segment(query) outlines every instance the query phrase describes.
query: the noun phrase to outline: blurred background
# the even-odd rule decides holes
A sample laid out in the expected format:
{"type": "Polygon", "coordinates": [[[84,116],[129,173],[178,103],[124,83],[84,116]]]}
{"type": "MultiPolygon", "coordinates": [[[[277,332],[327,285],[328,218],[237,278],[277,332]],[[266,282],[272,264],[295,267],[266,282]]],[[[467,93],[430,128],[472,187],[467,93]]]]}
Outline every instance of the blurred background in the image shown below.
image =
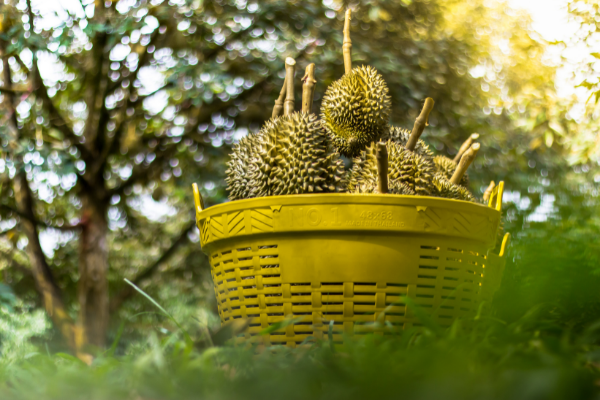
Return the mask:
{"type": "Polygon", "coordinates": [[[471,133],[480,132],[482,149],[470,171],[471,189],[480,196],[491,180],[505,182],[504,227],[514,235],[503,283],[494,305],[496,317],[511,321],[543,303],[561,323],[575,325],[600,317],[600,261],[598,184],[600,180],[598,127],[600,87],[600,10],[595,1],[537,0],[381,0],[377,1],[163,0],[4,0],[0,7],[0,54],[2,58],[0,97],[0,351],[6,355],[24,343],[45,343],[54,351],[86,345],[103,347],[123,328],[123,343],[133,343],[150,329],[172,330],[151,304],[123,281],[126,277],[156,299],[192,332],[219,324],[209,268],[199,245],[194,218],[191,184],[196,181],[208,206],[227,201],[224,174],[231,145],[267,121],[284,79],[283,59],[290,56],[297,60],[296,93],[300,93],[301,77],[307,64],[316,63],[315,110],[328,85],[343,75],[342,34],[344,9],[352,7],[353,63],[375,66],[390,87],[393,108],[391,124],[410,129],[426,96],[436,102],[423,138],[439,153],[452,156],[471,133]]]}

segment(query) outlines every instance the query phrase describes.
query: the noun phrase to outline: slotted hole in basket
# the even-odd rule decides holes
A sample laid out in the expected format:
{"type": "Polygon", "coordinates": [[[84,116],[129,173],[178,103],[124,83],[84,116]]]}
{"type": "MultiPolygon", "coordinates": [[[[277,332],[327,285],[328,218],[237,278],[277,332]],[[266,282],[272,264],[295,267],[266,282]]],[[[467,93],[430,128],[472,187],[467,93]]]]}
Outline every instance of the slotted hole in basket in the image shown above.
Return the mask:
{"type": "Polygon", "coordinates": [[[440,315],[437,317],[442,318],[449,319],[454,317],[447,315],[446,315],[440,315]]]}
{"type": "Polygon", "coordinates": [[[250,299],[257,298],[257,295],[246,295],[245,297],[246,299],[250,299]]]}
{"type": "Polygon", "coordinates": [[[219,253],[217,253],[213,255],[212,258],[217,258],[219,255],[219,253]]]}
{"type": "Polygon", "coordinates": [[[376,284],[377,283],[365,282],[355,282],[354,285],[357,286],[375,286],[376,284]]]}
{"type": "Polygon", "coordinates": [[[454,300],[457,298],[454,296],[441,296],[441,299],[445,299],[454,300]]]}
{"type": "Polygon", "coordinates": [[[463,253],[463,250],[461,249],[448,248],[448,251],[454,252],[463,253]]]}
{"type": "Polygon", "coordinates": [[[294,315],[301,316],[307,316],[312,315],[312,312],[295,312],[294,315]]]}
{"type": "Polygon", "coordinates": [[[462,301],[471,302],[471,299],[465,298],[461,298],[462,301]]]}
{"type": "Polygon", "coordinates": [[[387,286],[392,287],[405,287],[409,286],[407,284],[399,283],[387,283],[387,286]]]}
{"type": "Polygon", "coordinates": [[[391,316],[403,316],[406,314],[402,312],[387,312],[384,314],[391,316]]]}
{"type": "Polygon", "coordinates": [[[434,289],[435,287],[435,285],[418,285],[415,287],[419,288],[428,289],[434,289]]]}
{"type": "Polygon", "coordinates": [[[435,297],[433,295],[423,294],[417,294],[416,297],[427,298],[431,298],[435,297]]]}
{"type": "Polygon", "coordinates": [[[428,275],[418,275],[418,278],[427,279],[436,279],[436,276],[428,275]]]}
{"type": "Polygon", "coordinates": [[[246,305],[246,308],[258,308],[258,305],[256,304],[250,304],[246,305]]]}
{"type": "Polygon", "coordinates": [[[250,247],[246,247],[244,248],[240,248],[236,249],[238,253],[239,252],[250,251],[251,249],[250,247]]]}
{"type": "Polygon", "coordinates": [[[435,246],[426,246],[424,245],[419,247],[422,249],[431,250],[439,251],[440,249],[439,247],[435,246]]]}
{"type": "Polygon", "coordinates": [[[352,304],[357,305],[374,306],[375,304],[374,300],[373,302],[355,302],[352,304]]]}
{"type": "Polygon", "coordinates": [[[281,287],[281,284],[265,284],[264,287],[281,287]]]}
{"type": "Polygon", "coordinates": [[[280,276],[280,274],[272,274],[270,275],[262,275],[264,279],[265,278],[279,278],[280,276]]]}
{"type": "Polygon", "coordinates": [[[223,255],[232,253],[232,250],[225,250],[227,251],[223,251],[221,254],[223,255]]]}
{"type": "Polygon", "coordinates": [[[245,257],[241,258],[238,258],[239,261],[245,261],[252,260],[252,257],[245,257]]]}
{"type": "Polygon", "coordinates": [[[259,323],[252,323],[248,325],[251,327],[259,327],[262,325],[259,323]]]}
{"type": "Polygon", "coordinates": [[[462,260],[458,258],[454,258],[448,257],[446,259],[447,261],[458,262],[462,262],[462,260]]]}
{"type": "Polygon", "coordinates": [[[455,308],[453,306],[441,305],[440,308],[445,309],[449,309],[451,310],[455,308]]]}
{"type": "MultiPolygon", "coordinates": [[[[325,311],[327,312],[323,312],[323,315],[341,315],[344,313],[342,312],[337,312],[325,311]]],[[[343,323],[340,320],[339,324],[343,323]]],[[[333,323],[335,324],[339,322],[337,322],[337,321],[333,323]]]]}
{"type": "Polygon", "coordinates": [[[458,271],[461,269],[457,268],[449,267],[445,267],[445,270],[452,271],[458,271]]]}
{"type": "Polygon", "coordinates": [[[299,293],[294,293],[293,292],[292,297],[299,296],[309,296],[312,294],[309,292],[303,292],[299,293]]]}
{"type": "Polygon", "coordinates": [[[330,296],[343,295],[343,292],[323,292],[322,295],[325,296],[330,296]]]}
{"type": "Polygon", "coordinates": [[[432,269],[434,270],[439,268],[437,266],[433,266],[419,265],[419,268],[422,269],[432,269]]]}
{"type": "Polygon", "coordinates": [[[296,303],[292,302],[292,305],[295,306],[309,306],[313,303],[307,302],[309,303],[303,302],[305,303],[296,303]]]}
{"type": "Polygon", "coordinates": [[[230,306],[231,310],[236,310],[242,308],[239,306],[232,306],[231,308],[230,306]]]}
{"type": "Polygon", "coordinates": [[[268,313],[265,315],[270,316],[282,316],[285,314],[281,313],[268,313]]]}
{"type": "Polygon", "coordinates": [[[254,268],[252,267],[240,267],[239,269],[240,271],[251,270],[254,268]]]}
{"type": "Polygon", "coordinates": [[[457,281],[460,279],[453,277],[446,277],[448,276],[444,277],[444,280],[457,281]]]}
{"type": "Polygon", "coordinates": [[[230,297],[229,300],[232,301],[239,300],[239,297],[230,297]]]}
{"type": "Polygon", "coordinates": [[[470,309],[468,308],[461,307],[460,310],[465,311],[470,311],[470,309]]]}
{"type": "Polygon", "coordinates": [[[283,303],[270,303],[272,304],[268,304],[265,306],[270,307],[282,307],[283,305],[283,303]]]}
{"type": "Polygon", "coordinates": [[[237,280],[234,278],[230,278],[232,279],[227,279],[226,282],[234,282],[237,280]]]}
{"type": "Polygon", "coordinates": [[[276,258],[279,256],[277,255],[262,255],[258,257],[261,259],[276,258]]]}
{"type": "Polygon", "coordinates": [[[443,286],[442,289],[447,290],[455,290],[456,288],[457,287],[443,286]]]}
{"type": "Polygon", "coordinates": [[[214,264],[213,267],[216,268],[220,265],[220,262],[218,262],[214,264]]]}
{"type": "Polygon", "coordinates": [[[265,249],[276,248],[279,246],[277,245],[266,245],[262,246],[257,247],[260,249],[265,249]]]}

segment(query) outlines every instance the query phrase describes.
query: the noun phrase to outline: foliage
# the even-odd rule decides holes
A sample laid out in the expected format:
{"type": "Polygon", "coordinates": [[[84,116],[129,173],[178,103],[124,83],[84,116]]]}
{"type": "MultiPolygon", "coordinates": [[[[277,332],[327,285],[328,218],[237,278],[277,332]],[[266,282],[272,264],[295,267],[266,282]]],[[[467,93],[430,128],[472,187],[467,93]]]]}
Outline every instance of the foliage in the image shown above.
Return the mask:
{"type": "Polygon", "coordinates": [[[335,345],[326,341],[292,350],[280,347],[258,348],[232,345],[201,350],[184,342],[179,334],[151,334],[145,343],[132,349],[125,355],[116,356],[109,352],[99,355],[89,367],[74,357],[61,353],[50,356],[42,353],[32,354],[15,362],[0,361],[0,397],[14,399],[112,399],[255,399],[274,398],[299,399],[355,399],[400,397],[410,399],[471,399],[590,398],[598,396],[597,380],[599,376],[598,322],[577,331],[563,328],[541,307],[510,325],[495,319],[460,320],[446,330],[434,326],[415,328],[389,336],[368,335],[348,340],[345,345],[335,345]]]}

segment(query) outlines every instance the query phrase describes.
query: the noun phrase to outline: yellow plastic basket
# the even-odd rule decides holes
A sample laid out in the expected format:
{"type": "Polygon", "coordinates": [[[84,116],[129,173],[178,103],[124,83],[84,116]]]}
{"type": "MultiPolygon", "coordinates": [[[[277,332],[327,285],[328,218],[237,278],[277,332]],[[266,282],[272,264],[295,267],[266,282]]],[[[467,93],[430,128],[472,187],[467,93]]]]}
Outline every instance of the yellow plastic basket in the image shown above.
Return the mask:
{"type": "Polygon", "coordinates": [[[476,313],[481,301],[490,299],[499,284],[505,262],[503,255],[509,236],[504,237],[501,254],[491,254],[499,224],[503,183],[494,190],[489,206],[443,198],[365,194],[324,194],[266,197],[225,203],[204,210],[199,193],[195,191],[197,221],[202,248],[209,258],[221,323],[243,318],[251,319],[245,338],[255,338],[269,344],[283,344],[294,347],[310,337],[321,338],[328,333],[330,321],[334,323],[334,341],[341,342],[343,333],[359,335],[376,330],[383,334],[394,332],[390,327],[403,328],[421,323],[402,299],[407,296],[440,325],[447,326],[457,317],[476,313]],[[268,335],[256,336],[260,331],[289,317],[302,318],[301,322],[286,326],[268,335]]]}

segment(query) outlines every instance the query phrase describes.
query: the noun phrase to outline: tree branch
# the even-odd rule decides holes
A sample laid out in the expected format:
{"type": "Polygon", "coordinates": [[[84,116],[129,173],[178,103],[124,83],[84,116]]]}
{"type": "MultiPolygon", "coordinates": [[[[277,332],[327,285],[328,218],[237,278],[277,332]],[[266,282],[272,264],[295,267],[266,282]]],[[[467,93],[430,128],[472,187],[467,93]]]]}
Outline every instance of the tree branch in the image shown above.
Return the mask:
{"type": "Polygon", "coordinates": [[[49,121],[52,126],[63,134],[64,138],[77,148],[85,162],[89,163],[93,156],[87,148],[79,142],[79,138],[68,125],[65,119],[60,112],[54,105],[48,93],[48,90],[43,81],[37,66],[37,58],[34,53],[32,73],[33,75],[33,90],[42,101],[42,102],[49,114],[49,121]]]}
{"type": "Polygon", "coordinates": [[[33,215],[29,215],[17,209],[4,204],[0,204],[0,208],[4,209],[17,215],[36,225],[36,226],[40,226],[49,229],[53,229],[61,231],[71,231],[80,229],[82,226],[81,222],[75,225],[57,226],[46,223],[37,219],[33,215]]]}
{"type": "MultiPolygon", "coordinates": [[[[186,226],[177,238],[172,242],[170,247],[154,262],[141,271],[135,278],[130,280],[135,284],[138,285],[151,277],[158,269],[162,265],[176,252],[176,250],[188,240],[187,236],[190,231],[196,226],[195,221],[186,226]]],[[[110,301],[110,309],[111,313],[119,309],[121,306],[134,292],[131,286],[126,286],[110,301]]]]}

